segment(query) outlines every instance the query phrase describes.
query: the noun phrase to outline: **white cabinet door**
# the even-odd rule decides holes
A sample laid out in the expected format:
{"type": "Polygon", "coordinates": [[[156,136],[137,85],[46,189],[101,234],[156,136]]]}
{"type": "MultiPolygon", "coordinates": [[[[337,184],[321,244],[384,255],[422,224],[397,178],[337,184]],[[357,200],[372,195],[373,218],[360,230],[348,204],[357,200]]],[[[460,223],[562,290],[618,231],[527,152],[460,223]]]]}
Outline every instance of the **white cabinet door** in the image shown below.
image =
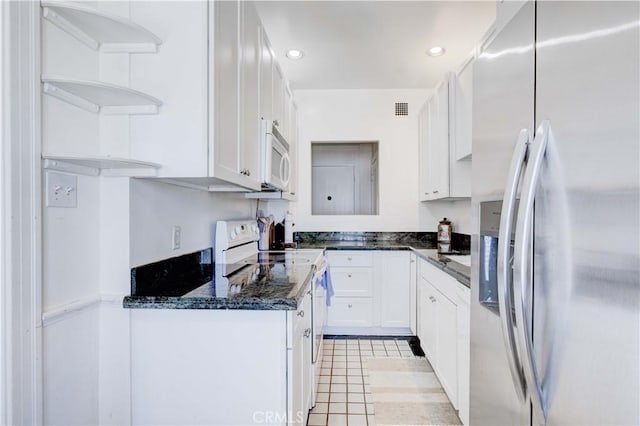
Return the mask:
{"type": "Polygon", "coordinates": [[[274,59],[272,70],[273,70],[272,79],[273,88],[272,103],[273,119],[278,122],[278,127],[280,131],[283,131],[284,122],[286,121],[284,117],[285,113],[285,106],[284,102],[285,90],[285,83],[283,74],[278,65],[274,59]]]}
{"type": "Polygon", "coordinates": [[[449,87],[448,80],[446,79],[436,87],[432,107],[430,110],[430,124],[431,128],[429,144],[429,156],[427,165],[432,172],[430,176],[431,183],[430,186],[432,191],[431,198],[434,199],[444,198],[449,196],[449,87]]]}
{"type": "Polygon", "coordinates": [[[415,254],[411,253],[410,258],[409,284],[410,290],[410,328],[413,335],[417,335],[417,307],[418,303],[417,290],[417,258],[415,254]]]}
{"type": "Polygon", "coordinates": [[[288,425],[306,425],[309,407],[311,391],[311,299],[309,292],[304,298],[298,310],[292,314],[293,321],[292,340],[292,345],[288,352],[289,359],[288,366],[289,387],[288,392],[289,398],[288,425]]]}
{"type": "Polygon", "coordinates": [[[239,118],[239,89],[240,85],[239,70],[239,46],[238,33],[240,14],[240,3],[236,1],[226,1],[222,2],[214,2],[214,92],[214,113],[215,118],[213,142],[214,146],[213,169],[230,180],[239,175],[240,167],[239,118]]]}
{"type": "Polygon", "coordinates": [[[274,63],[273,52],[269,40],[263,28],[261,29],[260,50],[261,48],[260,70],[260,116],[266,120],[273,120],[273,61],[274,63]]]}
{"type": "Polygon", "coordinates": [[[458,346],[457,350],[458,356],[458,404],[459,416],[464,425],[469,425],[470,369],[470,289],[458,284],[457,316],[458,320],[458,346]]]}
{"type": "Polygon", "coordinates": [[[410,274],[411,270],[410,261],[410,252],[406,251],[382,251],[376,253],[376,264],[379,269],[380,291],[380,327],[410,327],[411,323],[410,316],[411,312],[410,305],[411,294],[410,287],[411,281],[410,274]]]}
{"type": "Polygon", "coordinates": [[[458,334],[457,323],[457,305],[437,290],[434,288],[433,290],[438,300],[437,304],[437,339],[436,368],[438,376],[454,407],[458,408],[457,395],[457,338],[458,334]]]}
{"type": "Polygon", "coordinates": [[[473,67],[474,59],[472,56],[454,78],[454,105],[455,109],[453,126],[455,136],[454,140],[455,150],[454,160],[470,160],[472,155],[472,109],[473,67]]]}
{"type": "Polygon", "coordinates": [[[294,201],[296,198],[299,162],[298,153],[298,133],[297,108],[296,104],[292,100],[290,115],[290,137],[289,142],[290,146],[291,172],[289,186],[289,193],[294,201]]]}
{"type": "Polygon", "coordinates": [[[240,142],[241,148],[240,165],[241,173],[256,182],[256,186],[260,185],[260,148],[261,136],[260,93],[260,57],[261,53],[260,38],[261,24],[253,2],[242,2],[241,51],[241,82],[240,89],[241,94],[240,113],[240,142]]]}
{"type": "Polygon", "coordinates": [[[429,123],[429,102],[426,102],[420,110],[418,119],[419,123],[419,201],[426,201],[430,192],[429,183],[429,167],[427,167],[428,161],[428,148],[429,132],[430,128],[429,123]]]}
{"type": "Polygon", "coordinates": [[[420,282],[422,296],[421,303],[421,336],[419,336],[421,342],[421,346],[424,351],[426,356],[434,369],[436,368],[437,358],[436,359],[437,349],[437,329],[438,325],[437,306],[438,300],[435,296],[435,291],[428,281],[421,277],[420,282]]]}
{"type": "Polygon", "coordinates": [[[290,91],[287,85],[284,81],[283,88],[283,106],[284,104],[283,116],[281,132],[287,142],[291,139],[291,117],[290,117],[292,105],[291,104],[292,100],[292,96],[290,91]]]}

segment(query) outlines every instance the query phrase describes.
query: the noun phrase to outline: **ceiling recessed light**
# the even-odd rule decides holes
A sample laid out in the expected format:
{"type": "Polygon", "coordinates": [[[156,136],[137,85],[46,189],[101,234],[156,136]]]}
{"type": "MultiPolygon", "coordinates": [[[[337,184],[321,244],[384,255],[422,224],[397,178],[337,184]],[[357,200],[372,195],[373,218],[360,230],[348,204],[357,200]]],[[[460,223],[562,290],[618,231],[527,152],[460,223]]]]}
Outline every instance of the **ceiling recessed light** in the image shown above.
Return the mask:
{"type": "Polygon", "coordinates": [[[435,46],[435,47],[430,48],[427,52],[428,55],[434,57],[443,55],[445,53],[445,49],[444,48],[439,46],[435,46]]]}
{"type": "Polygon", "coordinates": [[[295,49],[291,49],[286,52],[286,57],[290,59],[295,60],[301,59],[304,55],[304,53],[300,50],[295,49]]]}

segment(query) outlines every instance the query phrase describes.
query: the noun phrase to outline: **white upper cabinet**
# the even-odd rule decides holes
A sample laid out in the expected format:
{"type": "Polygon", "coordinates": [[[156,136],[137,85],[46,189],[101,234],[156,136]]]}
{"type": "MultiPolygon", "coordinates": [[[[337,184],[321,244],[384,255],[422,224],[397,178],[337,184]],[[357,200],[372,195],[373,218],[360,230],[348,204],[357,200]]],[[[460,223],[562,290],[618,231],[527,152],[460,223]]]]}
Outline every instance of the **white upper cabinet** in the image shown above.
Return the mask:
{"type": "Polygon", "coordinates": [[[242,57],[241,76],[240,143],[242,147],[241,168],[249,178],[260,184],[260,163],[261,127],[260,96],[261,44],[261,24],[253,2],[242,2],[242,12],[241,53],[242,57]]]}
{"type": "Polygon", "coordinates": [[[260,113],[262,118],[266,120],[273,120],[273,66],[274,62],[273,51],[266,33],[261,29],[260,47],[261,51],[260,74],[260,113]]]}
{"type": "Polygon", "coordinates": [[[274,63],[272,75],[272,90],[273,88],[272,97],[272,110],[274,123],[275,121],[282,134],[283,125],[286,121],[285,116],[285,89],[286,85],[282,71],[274,60],[274,63]]]}
{"type": "Polygon", "coordinates": [[[471,163],[467,161],[458,161],[456,157],[456,128],[458,120],[456,113],[456,88],[457,84],[455,75],[447,74],[446,78],[437,85],[432,96],[423,107],[419,116],[419,133],[420,165],[419,200],[424,201],[442,199],[467,198],[471,196],[471,163]]]}
{"type": "Polygon", "coordinates": [[[454,121],[453,126],[455,138],[454,160],[471,160],[472,152],[472,99],[474,55],[472,56],[455,76],[455,83],[453,89],[455,101],[454,102],[454,121]]]}
{"type": "Polygon", "coordinates": [[[132,60],[132,81],[144,88],[156,90],[166,106],[157,117],[136,117],[130,122],[134,150],[145,159],[162,164],[158,176],[168,182],[211,191],[261,191],[261,119],[275,119],[276,111],[283,122],[285,80],[274,59],[272,50],[253,3],[235,0],[202,2],[132,2],[132,14],[149,28],[167,39],[157,55],[140,55],[132,60]]]}
{"type": "Polygon", "coordinates": [[[297,196],[298,164],[298,154],[299,150],[298,145],[297,108],[296,104],[291,99],[289,118],[289,137],[291,164],[291,173],[289,185],[289,195],[291,200],[295,200],[297,196]]]}
{"type": "Polygon", "coordinates": [[[240,89],[241,53],[239,36],[241,24],[241,4],[237,1],[214,2],[210,7],[214,7],[213,29],[214,27],[213,46],[213,100],[214,110],[209,112],[214,118],[212,146],[213,145],[212,171],[214,176],[236,183],[243,175],[241,167],[240,114],[240,89]]]}

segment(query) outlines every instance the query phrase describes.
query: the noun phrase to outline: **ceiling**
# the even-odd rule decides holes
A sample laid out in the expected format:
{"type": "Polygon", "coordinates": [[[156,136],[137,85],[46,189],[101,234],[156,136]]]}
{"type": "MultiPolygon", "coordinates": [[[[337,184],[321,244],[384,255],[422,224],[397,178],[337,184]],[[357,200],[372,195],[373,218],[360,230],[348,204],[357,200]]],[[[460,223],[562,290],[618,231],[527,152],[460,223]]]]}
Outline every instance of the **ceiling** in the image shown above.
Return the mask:
{"type": "Polygon", "coordinates": [[[458,69],[494,21],[496,2],[490,1],[256,1],[257,9],[282,69],[290,83],[291,89],[362,89],[433,88],[446,72],[458,69]],[[284,56],[287,49],[303,50],[305,57],[294,62],[284,56]],[[437,45],[446,48],[446,54],[437,58],[426,55],[427,49],[437,45]]]}

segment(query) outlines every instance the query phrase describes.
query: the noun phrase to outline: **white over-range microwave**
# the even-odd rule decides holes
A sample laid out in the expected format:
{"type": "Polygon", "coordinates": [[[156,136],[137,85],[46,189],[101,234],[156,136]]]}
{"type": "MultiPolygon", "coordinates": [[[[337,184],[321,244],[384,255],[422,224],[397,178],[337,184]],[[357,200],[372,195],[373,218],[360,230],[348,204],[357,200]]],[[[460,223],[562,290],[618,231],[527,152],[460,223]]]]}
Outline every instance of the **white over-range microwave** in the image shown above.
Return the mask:
{"type": "Polygon", "coordinates": [[[289,145],[279,131],[277,126],[273,121],[262,119],[262,126],[262,188],[270,190],[284,191],[288,191],[291,171],[291,163],[289,153],[289,145]]]}

